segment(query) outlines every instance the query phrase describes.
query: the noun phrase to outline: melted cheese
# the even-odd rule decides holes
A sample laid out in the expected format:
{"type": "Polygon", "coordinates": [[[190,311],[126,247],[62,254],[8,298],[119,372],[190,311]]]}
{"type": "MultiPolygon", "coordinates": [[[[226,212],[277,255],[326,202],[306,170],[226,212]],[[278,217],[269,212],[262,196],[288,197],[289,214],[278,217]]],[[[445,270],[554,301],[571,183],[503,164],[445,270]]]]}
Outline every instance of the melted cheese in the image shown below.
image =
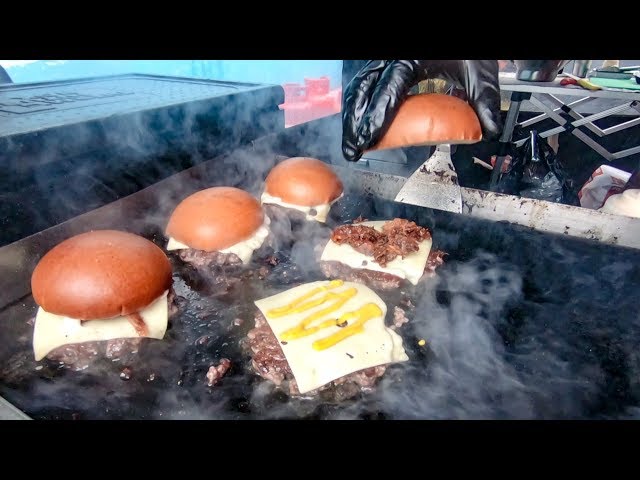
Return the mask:
{"type": "MultiPolygon", "coordinates": [[[[254,251],[260,248],[270,233],[269,227],[270,221],[269,217],[265,215],[265,219],[263,225],[260,226],[252,236],[247,239],[220,251],[220,252],[225,254],[230,253],[237,255],[244,264],[249,263],[254,251]]],[[[166,248],[170,251],[173,250],[186,249],[190,247],[178,241],[171,237],[169,237],[168,243],[166,248]]]]}
{"type": "Polygon", "coordinates": [[[288,203],[277,197],[271,196],[265,191],[261,197],[261,204],[275,204],[283,207],[297,210],[306,214],[306,220],[315,220],[322,223],[326,222],[331,206],[341,198],[345,194],[342,194],[332,202],[315,206],[302,206],[288,203]],[[312,209],[316,211],[316,215],[309,215],[312,209]]]}
{"type": "MultiPolygon", "coordinates": [[[[56,315],[39,308],[36,316],[33,339],[33,348],[36,362],[40,360],[53,350],[64,345],[95,341],[101,341],[122,338],[138,338],[138,334],[127,316],[121,316],[109,319],[90,320],[82,323],[77,319],[56,315]]],[[[162,339],[166,332],[168,320],[168,305],[167,300],[168,292],[166,292],[146,308],[138,312],[143,319],[148,329],[148,338],[162,339]]]]}
{"type": "Polygon", "coordinates": [[[301,285],[278,294],[255,302],[279,341],[298,385],[300,393],[309,392],[343,376],[366,368],[409,360],[399,335],[385,325],[384,320],[387,310],[386,305],[374,291],[361,284],[338,281],[319,281],[301,285]],[[301,325],[314,314],[313,322],[308,322],[306,327],[325,325],[311,333],[298,336],[284,333],[299,330],[301,325]],[[347,299],[343,302],[336,302],[329,296],[325,302],[317,301],[329,293],[337,294],[332,298],[347,299]],[[343,293],[355,289],[356,295],[343,293]],[[324,310],[328,311],[321,315],[315,315],[324,310]],[[336,320],[344,326],[337,327],[336,320]]]}
{"type": "MultiPolygon", "coordinates": [[[[406,279],[414,285],[418,283],[423,274],[432,245],[432,239],[421,241],[419,245],[419,250],[408,255],[404,258],[398,257],[391,261],[384,267],[373,261],[372,257],[362,254],[349,245],[345,244],[337,244],[330,240],[327,244],[321,256],[321,261],[335,261],[340,262],[354,269],[365,269],[388,273],[406,279]]],[[[358,225],[370,226],[382,232],[382,226],[388,221],[369,221],[360,223],[358,225]]]]}

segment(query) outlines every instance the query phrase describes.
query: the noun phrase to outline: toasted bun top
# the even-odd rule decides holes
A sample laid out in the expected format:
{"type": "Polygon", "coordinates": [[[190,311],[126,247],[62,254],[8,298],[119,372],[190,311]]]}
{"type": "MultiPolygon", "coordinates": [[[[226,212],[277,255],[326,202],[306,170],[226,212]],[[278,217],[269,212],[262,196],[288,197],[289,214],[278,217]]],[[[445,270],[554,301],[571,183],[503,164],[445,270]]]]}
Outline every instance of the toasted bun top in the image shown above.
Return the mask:
{"type": "Polygon", "coordinates": [[[305,157],[294,157],[282,161],[271,170],[265,181],[265,190],[269,195],[279,198],[287,203],[302,206],[316,206],[329,203],[339,197],[343,191],[343,184],[334,171],[325,163],[317,159],[305,157]]]}
{"type": "Polygon", "coordinates": [[[104,319],[136,312],[148,306],[170,288],[172,281],[171,264],[162,249],[143,237],[127,232],[111,230],[96,230],[74,236],[60,243],[43,256],[34,270],[31,278],[32,294],[37,304],[48,312],[81,320],[104,319]]]}
{"type": "Polygon", "coordinates": [[[387,131],[378,143],[372,150],[380,150],[410,146],[448,144],[469,144],[479,142],[482,138],[482,132],[479,120],[474,110],[468,103],[461,99],[450,95],[430,93],[409,96],[400,107],[395,118],[387,131]]]}
{"type": "Polygon", "coordinates": [[[260,202],[250,194],[240,189],[232,187],[212,187],[195,193],[185,199],[176,207],[169,220],[166,230],[166,234],[178,241],[194,249],[208,251],[217,251],[225,249],[247,239],[253,235],[264,222],[264,213],[260,202]]]}

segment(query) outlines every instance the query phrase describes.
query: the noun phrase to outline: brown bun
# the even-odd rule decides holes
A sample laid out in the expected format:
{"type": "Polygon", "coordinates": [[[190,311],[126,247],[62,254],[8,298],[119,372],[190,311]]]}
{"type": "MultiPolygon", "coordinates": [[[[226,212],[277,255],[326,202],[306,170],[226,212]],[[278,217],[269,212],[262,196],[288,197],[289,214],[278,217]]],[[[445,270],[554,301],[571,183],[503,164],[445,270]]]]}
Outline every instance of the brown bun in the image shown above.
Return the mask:
{"type": "Polygon", "coordinates": [[[98,230],[77,235],[62,242],[49,251],[39,262],[33,272],[31,279],[32,294],[37,304],[48,312],[81,320],[104,319],[136,312],[148,306],[170,288],[172,280],[171,265],[163,250],[147,239],[131,233],[112,230],[98,230]]]}
{"type": "Polygon", "coordinates": [[[410,146],[448,144],[469,144],[479,142],[482,138],[482,129],[478,118],[472,107],[462,99],[450,95],[430,93],[409,96],[400,107],[395,118],[386,133],[372,150],[382,150],[410,146]]]}
{"type": "Polygon", "coordinates": [[[195,193],[185,199],[176,207],[169,220],[166,230],[167,235],[184,244],[194,249],[208,251],[217,251],[225,249],[247,239],[253,235],[264,222],[264,212],[258,200],[248,193],[235,187],[212,187],[195,193]]]}
{"type": "Polygon", "coordinates": [[[343,184],[334,171],[325,163],[317,159],[306,157],[294,157],[282,161],[271,170],[265,181],[265,190],[269,195],[279,198],[287,203],[300,206],[316,206],[329,203],[339,197],[343,191],[343,184]]]}

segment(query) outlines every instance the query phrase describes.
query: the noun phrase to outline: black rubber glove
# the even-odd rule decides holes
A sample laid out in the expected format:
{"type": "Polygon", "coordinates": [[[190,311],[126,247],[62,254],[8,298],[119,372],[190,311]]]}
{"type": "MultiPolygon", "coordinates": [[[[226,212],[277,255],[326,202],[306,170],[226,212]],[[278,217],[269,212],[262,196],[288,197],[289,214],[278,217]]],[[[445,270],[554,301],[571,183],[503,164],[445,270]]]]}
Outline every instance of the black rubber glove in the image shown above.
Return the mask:
{"type": "Polygon", "coordinates": [[[500,114],[500,95],[498,75],[499,69],[497,60],[370,60],[358,71],[344,90],[342,111],[343,127],[342,149],[345,158],[350,161],[357,161],[367,149],[375,145],[386,131],[410,89],[422,80],[436,78],[448,81],[466,92],[467,99],[478,115],[485,139],[493,139],[501,132],[502,126],[500,114]]]}

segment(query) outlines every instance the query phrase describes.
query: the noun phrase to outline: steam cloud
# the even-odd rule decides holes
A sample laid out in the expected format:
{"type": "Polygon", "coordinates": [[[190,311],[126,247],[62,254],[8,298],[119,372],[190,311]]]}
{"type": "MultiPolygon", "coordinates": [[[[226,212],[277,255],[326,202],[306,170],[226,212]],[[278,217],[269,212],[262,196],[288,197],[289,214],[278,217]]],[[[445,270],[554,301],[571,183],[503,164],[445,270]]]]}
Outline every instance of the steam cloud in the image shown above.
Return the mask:
{"type": "MultiPolygon", "coordinates": [[[[218,386],[206,387],[206,369],[236,347],[251,326],[253,310],[225,298],[205,298],[176,276],[176,290],[184,299],[181,315],[164,342],[151,342],[144,348],[147,365],[142,358],[132,359],[133,377],[126,383],[117,376],[124,363],[102,362],[82,372],[68,373],[32,383],[33,391],[11,393],[17,402],[29,405],[32,413],[59,408],[61,416],[96,405],[91,415],[102,418],[126,418],[132,415],[160,419],[304,418],[357,419],[379,412],[391,419],[582,418],[597,410],[606,400],[604,392],[620,400],[621,409],[612,408],[605,418],[640,418],[637,398],[639,363],[634,342],[640,331],[638,314],[630,325],[615,325],[616,318],[629,319],[630,291],[617,286],[640,275],[637,265],[612,255],[602,260],[602,277],[593,277],[594,268],[585,268],[583,254],[546,239],[538,248],[544,259],[529,263],[529,270],[479,248],[470,258],[448,261],[435,278],[422,285],[414,296],[417,308],[404,336],[411,361],[390,367],[376,390],[361,400],[338,406],[324,405],[317,400],[289,399],[250,371],[247,356],[236,362],[218,386]],[[613,359],[614,367],[595,359],[583,345],[601,349],[613,359]],[[590,311],[600,319],[589,325],[576,317],[590,311]],[[619,363],[628,369],[615,375],[617,384],[606,379],[619,363]],[[546,279],[533,295],[530,277],[546,279]],[[148,407],[134,406],[133,397],[143,398],[148,407]],[[617,338],[613,328],[628,332],[628,338],[617,338]],[[412,341],[426,339],[426,348],[418,348],[412,341]],[[234,318],[243,318],[245,326],[233,327],[234,318]]],[[[203,113],[194,109],[178,120],[168,115],[152,120],[138,115],[134,128],[114,130],[119,149],[101,157],[103,164],[75,159],[78,173],[88,184],[52,188],[48,173],[36,176],[40,189],[52,191],[48,211],[38,212],[47,219],[61,211],[79,212],[115,200],[111,183],[105,180],[103,166],[113,161],[130,166],[131,175],[118,181],[130,183],[131,192],[182,170],[177,157],[140,169],[139,159],[162,155],[173,141],[188,146],[192,155],[186,166],[197,165],[186,182],[165,182],[166,187],[147,194],[142,210],[134,214],[126,204],[112,205],[94,218],[91,228],[122,228],[156,236],[160,244],[169,213],[186,196],[202,188],[225,185],[243,188],[259,198],[267,172],[276,163],[276,156],[313,156],[348,168],[340,153],[340,121],[325,122],[326,128],[305,128],[293,146],[271,137],[207,163],[201,163],[229,150],[212,138],[206,145],[195,132],[197,117],[203,113]],[[176,121],[181,123],[182,138],[160,140],[149,131],[174,131],[176,121]]],[[[273,223],[273,249],[286,251],[291,265],[296,267],[295,281],[312,281],[317,269],[318,248],[330,228],[310,221],[297,229],[284,217],[273,223]]],[[[6,355],[14,355],[0,372],[0,381],[10,384],[31,374],[36,365],[30,354],[30,325],[16,325],[9,333],[21,342],[6,355]]],[[[246,299],[263,297],[284,285],[265,282],[244,293],[246,299]]],[[[345,203],[340,214],[351,219],[366,211],[366,205],[345,203]]],[[[457,248],[459,233],[442,230],[440,238],[452,249],[457,248]]],[[[0,321],[6,324],[34,307],[27,304],[23,311],[0,312],[0,321]]],[[[239,109],[246,116],[236,122],[262,122],[262,118],[249,118],[251,108],[239,109]]],[[[50,147],[53,159],[65,147],[64,138],[50,147]]],[[[219,123],[226,124],[231,105],[221,110],[219,123]]],[[[346,186],[352,184],[349,167],[342,178],[346,186]]]]}

